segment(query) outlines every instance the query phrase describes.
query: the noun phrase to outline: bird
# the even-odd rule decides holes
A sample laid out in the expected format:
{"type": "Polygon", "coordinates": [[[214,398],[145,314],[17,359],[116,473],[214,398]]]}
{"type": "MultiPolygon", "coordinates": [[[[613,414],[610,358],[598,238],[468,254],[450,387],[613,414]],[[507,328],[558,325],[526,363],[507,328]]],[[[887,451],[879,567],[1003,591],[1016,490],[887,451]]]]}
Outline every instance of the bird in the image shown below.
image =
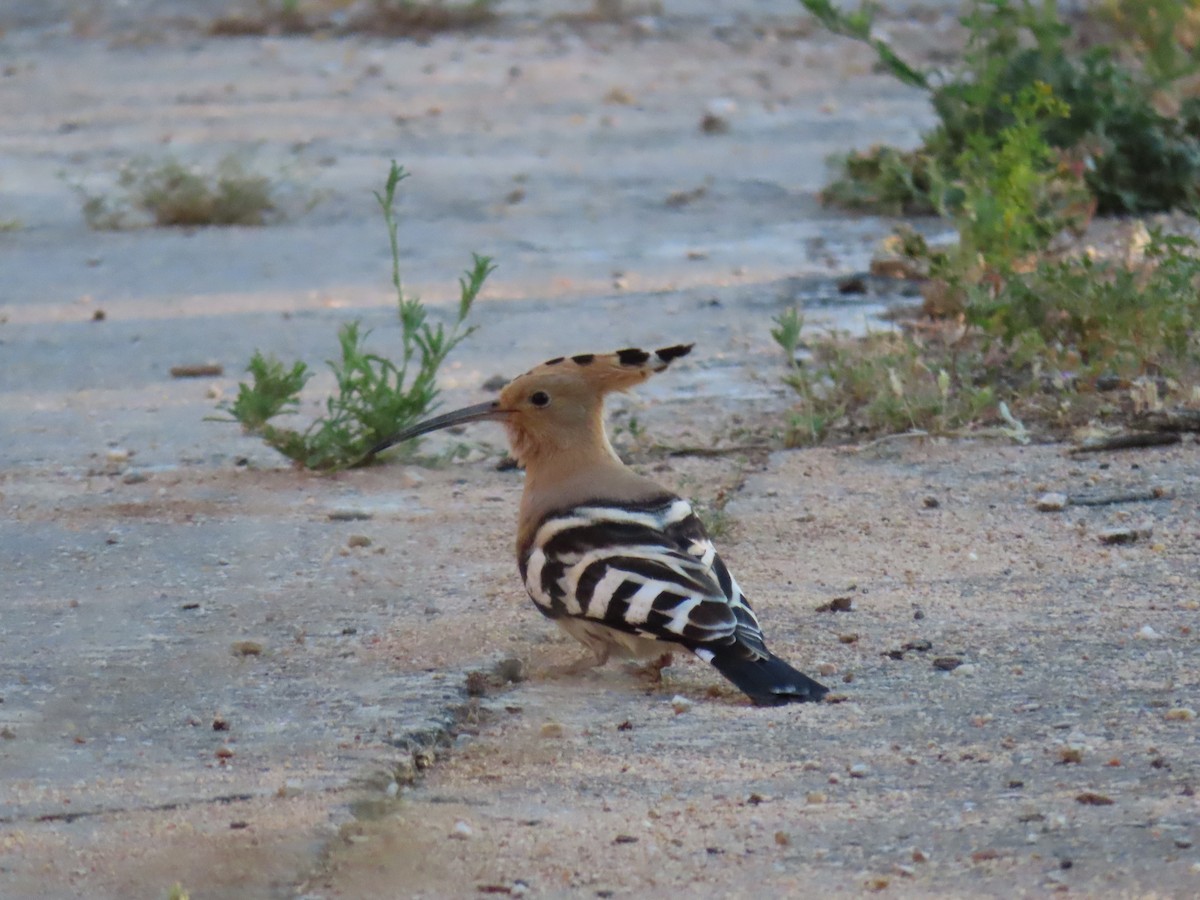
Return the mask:
{"type": "Polygon", "coordinates": [[[757,706],[821,700],[829,690],[769,651],[758,619],[689,502],[626,466],[611,446],[604,424],[605,396],[639,385],[693,350],[690,343],[650,351],[634,348],[553,358],[508,382],[496,399],[434,417],[401,430],[372,447],[364,459],[428,432],[477,421],[498,421],[505,426],[513,458],[526,470],[516,540],[518,566],[525,588],[539,611],[586,647],[590,654],[569,669],[576,672],[605,664],[612,657],[652,661],[651,670],[670,664],[672,651],[687,651],[717,670],[757,706]]]}

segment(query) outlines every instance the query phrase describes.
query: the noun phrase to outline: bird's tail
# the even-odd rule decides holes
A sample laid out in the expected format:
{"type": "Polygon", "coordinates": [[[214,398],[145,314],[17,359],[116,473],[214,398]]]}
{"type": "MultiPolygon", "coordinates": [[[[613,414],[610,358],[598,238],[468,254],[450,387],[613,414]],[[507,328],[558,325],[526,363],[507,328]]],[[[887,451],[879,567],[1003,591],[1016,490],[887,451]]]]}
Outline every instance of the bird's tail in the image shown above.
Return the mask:
{"type": "Polygon", "coordinates": [[[796,702],[811,702],[820,701],[828,691],[826,687],[800,672],[781,659],[768,652],[766,656],[752,657],[736,646],[713,654],[709,662],[726,678],[749,697],[756,705],[765,706],[780,705],[796,702]]]}

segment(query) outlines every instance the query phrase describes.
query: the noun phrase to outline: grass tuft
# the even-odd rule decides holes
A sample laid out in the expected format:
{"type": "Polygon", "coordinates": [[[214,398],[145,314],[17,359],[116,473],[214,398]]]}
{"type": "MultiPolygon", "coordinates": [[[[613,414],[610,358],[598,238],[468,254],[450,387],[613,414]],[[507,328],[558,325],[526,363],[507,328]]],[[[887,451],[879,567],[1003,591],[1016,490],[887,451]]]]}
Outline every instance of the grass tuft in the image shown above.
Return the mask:
{"type": "Polygon", "coordinates": [[[156,161],[145,158],[136,159],[122,167],[117,180],[118,192],[114,195],[91,194],[80,186],[76,188],[83,198],[82,212],[87,225],[96,230],[122,230],[150,225],[161,227],[262,226],[281,217],[271,180],[267,176],[251,172],[237,155],[231,154],[222,159],[212,172],[188,166],[171,157],[156,161]]]}

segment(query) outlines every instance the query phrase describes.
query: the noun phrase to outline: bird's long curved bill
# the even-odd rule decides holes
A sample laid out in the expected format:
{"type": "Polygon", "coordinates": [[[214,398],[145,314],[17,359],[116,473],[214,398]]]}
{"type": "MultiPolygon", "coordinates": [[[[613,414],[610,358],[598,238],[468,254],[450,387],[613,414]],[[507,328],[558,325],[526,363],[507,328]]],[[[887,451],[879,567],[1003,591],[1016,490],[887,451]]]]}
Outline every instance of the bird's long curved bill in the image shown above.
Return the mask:
{"type": "Polygon", "coordinates": [[[500,407],[498,401],[489,401],[434,417],[406,428],[381,441],[367,452],[365,459],[369,459],[387,448],[427,433],[445,428],[477,421],[503,419],[506,414],[500,407]]]}

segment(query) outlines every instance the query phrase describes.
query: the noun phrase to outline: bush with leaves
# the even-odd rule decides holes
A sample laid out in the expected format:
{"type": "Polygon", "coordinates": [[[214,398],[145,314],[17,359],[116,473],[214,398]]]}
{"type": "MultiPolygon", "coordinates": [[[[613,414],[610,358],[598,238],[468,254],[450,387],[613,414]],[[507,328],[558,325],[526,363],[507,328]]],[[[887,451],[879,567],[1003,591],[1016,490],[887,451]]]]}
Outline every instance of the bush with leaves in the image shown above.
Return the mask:
{"type": "Polygon", "coordinates": [[[1127,62],[1117,44],[1100,44],[1079,50],[1072,45],[1072,28],[1061,19],[1055,0],[972,0],[962,21],[969,35],[960,66],[945,76],[909,65],[886,43],[871,34],[876,6],[867,2],[854,12],[842,12],[829,0],[799,0],[828,29],[871,45],[884,69],[906,84],[926,90],[939,121],[918,150],[903,154],[885,147],[850,154],[842,162],[842,176],[823,193],[827,201],[886,211],[926,212],[941,209],[937,183],[952,182],[960,175],[960,161],[980,135],[993,135],[1013,124],[1012,99],[1039,83],[1066,106],[1066,114],[1042,121],[1045,141],[1080,169],[1100,213],[1134,213],[1194,207],[1200,197],[1200,99],[1181,96],[1175,116],[1160,111],[1165,97],[1177,95],[1182,81],[1200,71],[1195,55],[1181,50],[1160,28],[1181,0],[1144,0],[1145,5],[1162,9],[1163,15],[1148,16],[1144,7],[1134,13],[1155,50],[1143,65],[1127,62]]]}
{"type": "Polygon", "coordinates": [[[450,352],[475,330],[464,326],[473,304],[494,266],[488,257],[474,255],[472,267],[459,279],[460,295],[456,318],[448,330],[442,323],[430,324],[426,308],[417,297],[405,294],[399,266],[398,226],[394,206],[397,186],[408,175],[393,162],[382,194],[375,194],[388,228],[392,259],[392,282],[396,291],[401,329],[402,354],[398,363],[366,349],[367,333],[356,320],[339,329],[340,359],[327,362],[336,379],[337,392],[326,399],[325,414],[302,431],[276,426],[269,420],[298,409],[299,394],[312,374],[301,361],[288,367],[273,357],[256,352],[248,365],[251,383],[241,383],[235,401],[221,405],[247,432],[257,434],[270,446],[302,466],[313,469],[339,469],[362,464],[368,449],[430,412],[437,398],[436,374],[450,352]]]}

